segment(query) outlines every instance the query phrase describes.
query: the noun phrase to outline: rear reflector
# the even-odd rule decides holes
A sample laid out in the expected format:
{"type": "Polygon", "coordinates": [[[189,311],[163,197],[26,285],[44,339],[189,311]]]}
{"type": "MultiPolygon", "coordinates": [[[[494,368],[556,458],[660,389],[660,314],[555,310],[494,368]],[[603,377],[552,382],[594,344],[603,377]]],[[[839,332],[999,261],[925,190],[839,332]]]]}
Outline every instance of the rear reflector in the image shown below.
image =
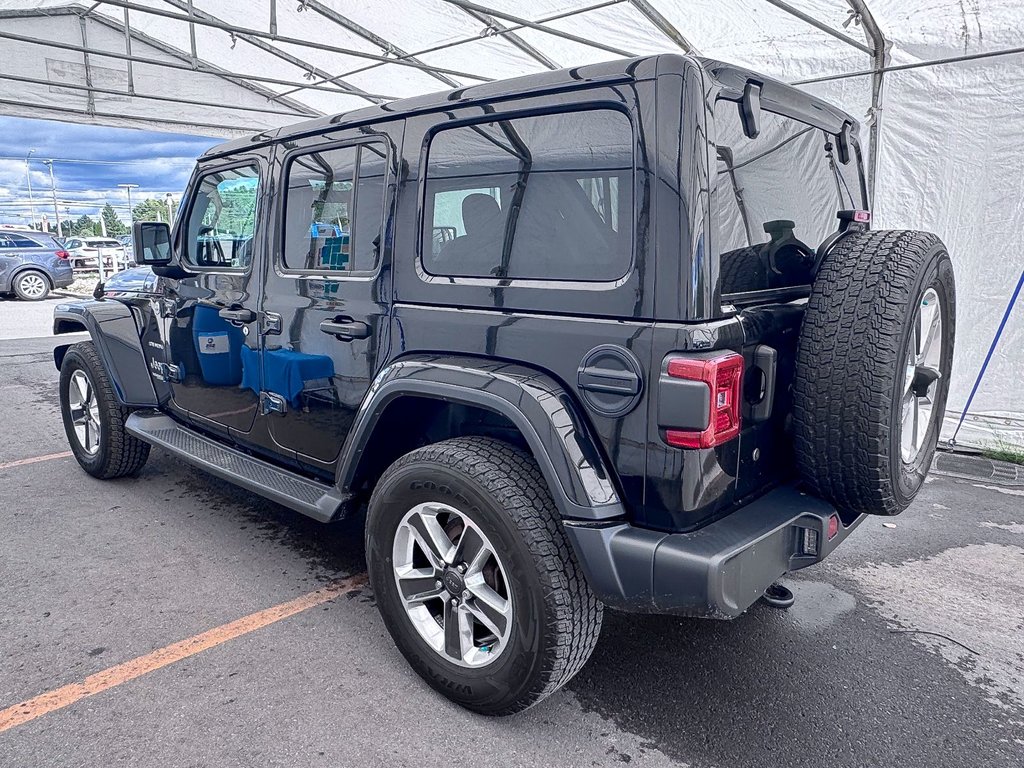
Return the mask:
{"type": "Polygon", "coordinates": [[[827,537],[829,541],[836,536],[839,530],[839,519],[835,514],[829,517],[828,526],[827,537]]]}
{"type": "Polygon", "coordinates": [[[54,253],[60,259],[66,260],[70,258],[70,252],[63,250],[59,250],[54,253]]]}
{"type": "Polygon", "coordinates": [[[702,382],[710,388],[710,411],[706,428],[702,431],[691,431],[672,429],[666,429],[666,442],[670,445],[687,448],[710,448],[734,438],[740,432],[740,387],[743,370],[743,359],[741,355],[731,352],[711,359],[677,358],[669,361],[667,371],[669,377],[702,382]]]}

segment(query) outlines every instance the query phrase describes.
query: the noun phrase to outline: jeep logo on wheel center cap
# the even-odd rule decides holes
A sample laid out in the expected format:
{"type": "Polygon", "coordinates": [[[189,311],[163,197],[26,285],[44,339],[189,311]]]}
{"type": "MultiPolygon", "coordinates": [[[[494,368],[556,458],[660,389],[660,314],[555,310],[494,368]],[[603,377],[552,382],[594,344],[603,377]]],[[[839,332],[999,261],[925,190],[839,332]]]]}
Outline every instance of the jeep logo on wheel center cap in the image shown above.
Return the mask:
{"type": "Polygon", "coordinates": [[[442,577],[442,580],[447,591],[453,596],[459,596],[465,589],[465,583],[461,575],[456,570],[446,570],[442,577]]]}

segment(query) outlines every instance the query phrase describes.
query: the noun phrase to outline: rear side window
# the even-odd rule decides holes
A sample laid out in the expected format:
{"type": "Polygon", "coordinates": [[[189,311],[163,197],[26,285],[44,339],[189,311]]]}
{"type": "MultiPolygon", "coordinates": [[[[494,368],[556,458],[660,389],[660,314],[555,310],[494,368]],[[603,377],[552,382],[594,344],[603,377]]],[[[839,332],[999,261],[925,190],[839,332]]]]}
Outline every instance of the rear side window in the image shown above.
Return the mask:
{"type": "Polygon", "coordinates": [[[810,283],[814,249],[838,227],[837,210],[863,208],[858,161],[854,158],[845,166],[839,163],[834,138],[818,128],[779,114],[762,111],[759,136],[751,140],[744,135],[736,101],[718,100],[715,109],[717,164],[712,197],[713,214],[717,222],[722,294],[801,286],[810,283]]]}
{"type": "Polygon", "coordinates": [[[503,120],[441,129],[429,143],[425,185],[426,196],[422,238],[422,259],[427,273],[468,277],[593,281],[615,281],[628,271],[632,258],[633,226],[633,139],[630,118],[615,110],[595,110],[503,120]]]}
{"type": "Polygon", "coordinates": [[[193,266],[217,269],[244,269],[251,263],[254,246],[257,208],[259,200],[259,168],[254,165],[209,172],[199,179],[186,227],[186,261],[193,266]]]}
{"type": "Polygon", "coordinates": [[[7,234],[0,234],[0,248],[15,248],[19,249],[28,248],[39,248],[43,247],[41,244],[27,237],[16,234],[9,233],[7,234]]]}
{"type": "Polygon", "coordinates": [[[341,273],[372,272],[378,264],[383,235],[383,216],[387,166],[387,149],[385,144],[374,142],[325,150],[297,156],[288,163],[285,207],[283,261],[285,267],[292,270],[341,273]]]}

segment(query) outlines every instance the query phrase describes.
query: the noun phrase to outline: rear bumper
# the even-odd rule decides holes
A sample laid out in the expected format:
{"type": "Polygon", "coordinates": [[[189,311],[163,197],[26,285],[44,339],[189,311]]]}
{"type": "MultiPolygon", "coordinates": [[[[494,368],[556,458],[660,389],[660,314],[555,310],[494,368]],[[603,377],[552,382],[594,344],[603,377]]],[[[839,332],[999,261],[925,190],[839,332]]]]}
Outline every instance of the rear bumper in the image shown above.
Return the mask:
{"type": "Polygon", "coordinates": [[[615,522],[599,524],[568,520],[564,526],[592,589],[605,604],[625,610],[730,619],[740,615],[763,594],[764,589],[787,572],[807,567],[825,558],[865,519],[861,516],[848,526],[841,524],[831,540],[827,537],[829,518],[837,513],[833,506],[792,486],[780,486],[722,519],[691,533],[669,534],[615,522]],[[817,552],[805,553],[804,542],[807,529],[817,533],[817,552]]]}
{"type": "Polygon", "coordinates": [[[70,286],[74,281],[74,276],[73,271],[70,267],[65,270],[56,271],[52,272],[53,288],[64,288],[70,286]]]}

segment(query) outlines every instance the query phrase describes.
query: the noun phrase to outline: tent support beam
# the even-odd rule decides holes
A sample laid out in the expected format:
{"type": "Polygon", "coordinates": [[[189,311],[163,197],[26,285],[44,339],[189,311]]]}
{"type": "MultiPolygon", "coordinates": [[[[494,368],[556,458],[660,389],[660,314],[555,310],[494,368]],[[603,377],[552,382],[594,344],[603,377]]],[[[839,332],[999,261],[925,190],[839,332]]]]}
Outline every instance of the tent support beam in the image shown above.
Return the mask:
{"type": "MultiPolygon", "coordinates": [[[[125,53],[131,58],[132,52],[132,33],[130,25],[129,14],[129,9],[123,9],[125,46],[125,53]]],[[[126,60],[128,87],[129,93],[134,94],[135,90],[134,81],[133,61],[129,58],[126,60]]]]}
{"type": "Polygon", "coordinates": [[[464,0],[446,0],[444,1],[465,9],[471,9],[512,23],[586,46],[609,52],[628,58],[635,57],[635,53],[569,33],[548,27],[544,23],[530,21],[514,15],[499,11],[464,0]]]}
{"type": "Polygon", "coordinates": [[[697,55],[698,51],[680,31],[647,0],[630,0],[631,4],[656,28],[677,45],[684,53],[697,55]]]}
{"type": "Polygon", "coordinates": [[[0,98],[0,105],[8,105],[27,108],[47,113],[53,113],[54,119],[67,121],[67,115],[71,114],[94,118],[102,118],[110,120],[122,120],[126,122],[150,123],[173,126],[184,132],[194,132],[187,129],[202,128],[208,128],[216,130],[237,132],[243,134],[252,134],[264,129],[249,125],[231,125],[201,122],[197,122],[190,120],[186,123],[177,120],[119,113],[95,112],[90,114],[87,110],[67,107],[50,107],[36,103],[0,98]]]}
{"type": "MultiPolygon", "coordinates": [[[[594,4],[556,13],[538,20],[537,24],[543,24],[626,2],[626,0],[601,0],[594,4]]],[[[476,42],[480,39],[480,35],[474,35],[439,44],[428,48],[415,51],[412,55],[419,56],[440,51],[447,50],[466,44],[476,42]]],[[[341,77],[347,77],[358,74],[383,66],[383,63],[373,63],[342,73],[341,77]]],[[[500,36],[516,32],[527,27],[522,25],[512,24],[494,32],[494,36],[500,36]]],[[[290,95],[302,89],[301,85],[300,87],[290,91],[285,91],[280,95],[290,95]]],[[[322,81],[317,85],[321,85],[329,81],[322,81]]],[[[311,85],[306,87],[316,87],[311,85]]]]}
{"type": "MultiPolygon", "coordinates": [[[[249,42],[253,39],[263,41],[267,40],[312,49],[385,63],[393,63],[417,69],[442,72],[449,75],[475,80],[489,80],[476,74],[420,64],[349,48],[286,36],[275,35],[256,29],[229,24],[203,11],[196,11],[194,17],[152,6],[141,5],[129,0],[101,0],[104,4],[192,24],[221,30],[249,42]]],[[[184,10],[188,5],[184,0],[163,0],[167,3],[184,10]]],[[[357,89],[350,92],[359,96],[357,89]]]]}
{"type": "Polygon", "coordinates": [[[769,4],[795,17],[821,31],[869,55],[873,55],[874,48],[859,41],[835,29],[829,25],[798,9],[783,0],[764,0],[769,4]]]}
{"type": "MultiPolygon", "coordinates": [[[[408,61],[423,64],[422,62],[399,47],[362,26],[340,13],[325,5],[317,0],[304,0],[304,4],[299,7],[314,11],[335,24],[374,44],[387,54],[396,55],[408,61]]],[[[460,87],[460,83],[441,73],[429,69],[428,74],[451,88],[460,87]]]]}
{"type": "Polygon", "coordinates": [[[460,6],[460,10],[480,22],[493,31],[493,36],[502,36],[512,45],[550,70],[558,70],[561,66],[541,52],[518,35],[504,26],[499,20],[485,13],[460,6]]]}
{"type": "MultiPolygon", "coordinates": [[[[212,26],[230,32],[233,41],[235,37],[251,45],[306,71],[318,77],[331,77],[329,74],[308,62],[266,42],[258,36],[243,32],[224,22],[220,19],[204,11],[196,11],[191,0],[162,0],[178,9],[187,11],[190,28],[196,23],[212,26]]],[[[335,84],[352,95],[358,96],[376,104],[381,100],[350,84],[337,80],[335,84]]],[[[179,14],[168,12],[164,14],[170,18],[185,19],[179,14]]],[[[150,14],[157,11],[149,9],[150,14]]],[[[132,2],[125,5],[134,5],[132,2]]]]}
{"type": "Polygon", "coordinates": [[[108,95],[132,98],[143,100],[158,101],[204,107],[210,107],[254,113],[283,115],[298,118],[309,118],[309,115],[298,112],[249,106],[235,105],[163,95],[141,93],[98,87],[89,82],[84,85],[73,83],[63,83],[45,79],[4,73],[0,73],[0,81],[11,81],[71,90],[86,91],[93,102],[91,110],[96,109],[92,94],[108,95]]]}
{"type": "MultiPolygon", "coordinates": [[[[222,78],[246,88],[246,81],[262,82],[286,86],[297,86],[296,90],[309,89],[328,92],[337,95],[353,95],[341,89],[257,75],[228,71],[202,61],[198,70],[185,63],[178,63],[135,55],[129,55],[113,51],[91,49],[87,51],[98,57],[130,61],[136,64],[198,73],[222,78]]],[[[28,44],[46,46],[59,49],[81,52],[85,50],[82,46],[50,40],[46,40],[0,31],[0,39],[7,39],[28,44]]],[[[319,116],[323,114],[309,106],[283,99],[283,94],[276,94],[259,89],[254,86],[247,88],[268,99],[282,102],[301,110],[306,110],[311,117],[319,116]]],[[[150,40],[139,32],[133,30],[133,37],[141,42],[153,45],[185,62],[189,56],[154,40],[150,40]]],[[[395,97],[373,94],[382,100],[390,100],[395,97]]],[[[99,22],[101,17],[92,17],[99,22]]]]}
{"type": "Polygon", "coordinates": [[[85,74],[87,97],[87,110],[90,115],[95,112],[95,100],[93,88],[92,75],[88,50],[89,49],[86,17],[83,15],[79,17],[79,22],[83,51],[83,62],[85,74]]]}
{"type": "MultiPolygon", "coordinates": [[[[134,94],[134,78],[133,65],[136,59],[132,56],[131,43],[133,38],[183,61],[189,60],[187,54],[159,40],[150,37],[146,34],[131,30],[128,9],[124,9],[124,25],[120,28],[115,20],[101,14],[91,13],[102,2],[96,2],[85,14],[90,20],[126,35],[126,65],[128,69],[129,91],[134,94]]],[[[312,117],[322,115],[319,111],[292,99],[284,98],[269,89],[254,84],[251,80],[258,80],[259,78],[246,76],[234,77],[224,70],[200,59],[187,68],[192,71],[212,74],[271,101],[275,101],[300,114],[305,114],[312,117]]],[[[77,9],[67,7],[56,9],[67,15],[78,13],[77,9]]],[[[97,56],[110,55],[104,51],[95,49],[90,52],[97,56]]]]}
{"type": "Polygon", "coordinates": [[[890,44],[883,35],[868,7],[866,0],[846,0],[850,6],[859,17],[866,34],[872,45],[873,67],[871,93],[871,122],[869,130],[870,142],[868,180],[869,205],[874,206],[879,159],[879,145],[882,119],[884,76],[885,67],[888,63],[890,44]]]}

